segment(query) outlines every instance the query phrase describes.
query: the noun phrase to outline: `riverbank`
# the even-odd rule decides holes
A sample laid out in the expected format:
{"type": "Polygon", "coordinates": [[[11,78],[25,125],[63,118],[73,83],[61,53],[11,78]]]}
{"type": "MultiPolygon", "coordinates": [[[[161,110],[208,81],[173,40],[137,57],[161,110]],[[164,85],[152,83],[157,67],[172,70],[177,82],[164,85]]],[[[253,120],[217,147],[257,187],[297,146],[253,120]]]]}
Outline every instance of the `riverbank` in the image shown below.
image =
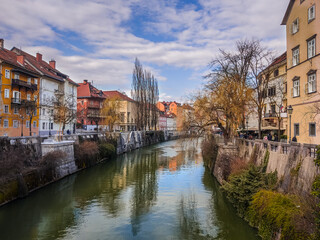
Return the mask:
{"type": "Polygon", "coordinates": [[[116,155],[122,154],[149,145],[178,138],[179,134],[173,135],[167,135],[162,131],[152,131],[148,132],[113,133],[109,134],[96,133],[76,135],[65,135],[62,142],[57,142],[53,139],[36,137],[12,138],[0,138],[0,146],[2,150],[0,153],[0,161],[1,165],[0,170],[0,206],[8,203],[19,198],[23,198],[27,196],[31,193],[54,182],[58,181],[65,177],[109,159],[116,155]]]}
{"type": "Polygon", "coordinates": [[[232,144],[226,145],[218,143],[223,141],[217,137],[208,139],[203,146],[203,152],[206,163],[211,172],[221,185],[229,200],[236,208],[240,216],[259,229],[259,233],[263,239],[319,239],[319,227],[317,223],[319,219],[319,210],[318,206],[319,199],[312,195],[311,191],[319,191],[319,187],[315,185],[315,180],[319,174],[319,168],[315,165],[316,151],[316,146],[295,144],[289,145],[289,144],[264,141],[237,140],[232,144]]]}

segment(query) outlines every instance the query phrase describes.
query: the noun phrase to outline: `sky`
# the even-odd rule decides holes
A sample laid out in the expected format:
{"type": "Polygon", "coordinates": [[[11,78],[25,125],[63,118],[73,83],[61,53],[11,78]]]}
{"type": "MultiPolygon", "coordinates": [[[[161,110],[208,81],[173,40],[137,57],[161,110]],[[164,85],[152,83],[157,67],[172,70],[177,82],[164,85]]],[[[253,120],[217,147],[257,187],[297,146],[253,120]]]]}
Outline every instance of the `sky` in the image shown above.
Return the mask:
{"type": "Polygon", "coordinates": [[[58,70],[68,75],[76,82],[81,82],[85,79],[93,82],[94,86],[103,90],[117,90],[124,91],[130,96],[133,66],[135,58],[139,59],[143,66],[154,74],[158,81],[160,93],[160,100],[183,102],[195,91],[201,88],[205,81],[202,77],[209,71],[208,64],[219,53],[219,49],[232,51],[236,41],[255,38],[261,40],[264,46],[269,48],[279,55],[285,51],[285,26],[280,25],[289,1],[290,0],[109,0],[0,0],[0,38],[5,39],[5,48],[10,49],[14,46],[32,54],[41,53],[46,61],[54,59],[58,70]]]}

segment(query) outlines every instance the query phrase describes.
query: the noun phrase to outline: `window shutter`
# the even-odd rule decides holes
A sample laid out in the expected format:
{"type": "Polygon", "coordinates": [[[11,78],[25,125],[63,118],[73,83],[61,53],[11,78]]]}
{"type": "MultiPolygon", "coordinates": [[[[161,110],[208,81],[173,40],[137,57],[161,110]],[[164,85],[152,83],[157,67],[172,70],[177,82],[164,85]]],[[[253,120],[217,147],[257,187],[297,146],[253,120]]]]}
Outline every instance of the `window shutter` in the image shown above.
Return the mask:
{"type": "Polygon", "coordinates": [[[306,83],[304,89],[306,96],[308,93],[308,83],[306,83]]]}
{"type": "Polygon", "coordinates": [[[291,97],[293,97],[293,91],[294,91],[292,87],[291,89],[291,97]]]}
{"type": "Polygon", "coordinates": [[[297,33],[299,30],[299,18],[297,18],[297,33]]]}

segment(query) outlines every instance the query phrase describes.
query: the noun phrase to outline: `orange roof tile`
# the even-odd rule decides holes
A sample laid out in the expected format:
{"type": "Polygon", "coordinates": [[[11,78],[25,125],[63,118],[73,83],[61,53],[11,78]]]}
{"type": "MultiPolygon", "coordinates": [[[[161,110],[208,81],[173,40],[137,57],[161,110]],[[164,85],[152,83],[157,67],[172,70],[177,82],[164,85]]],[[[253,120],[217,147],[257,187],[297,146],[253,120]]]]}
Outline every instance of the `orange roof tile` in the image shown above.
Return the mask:
{"type": "Polygon", "coordinates": [[[107,98],[118,98],[122,100],[133,102],[134,102],[134,100],[127,96],[127,95],[115,90],[116,91],[103,91],[103,92],[107,98]]]}

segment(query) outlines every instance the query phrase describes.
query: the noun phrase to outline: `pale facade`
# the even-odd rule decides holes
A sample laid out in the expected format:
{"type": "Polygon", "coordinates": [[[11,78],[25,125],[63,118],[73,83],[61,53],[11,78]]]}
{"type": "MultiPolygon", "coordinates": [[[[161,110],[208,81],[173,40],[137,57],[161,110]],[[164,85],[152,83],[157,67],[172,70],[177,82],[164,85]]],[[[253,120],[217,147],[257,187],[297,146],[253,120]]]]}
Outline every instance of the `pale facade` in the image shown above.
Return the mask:
{"type": "Polygon", "coordinates": [[[320,29],[320,2],[313,0],[297,1],[291,0],[284,18],[282,24],[286,25],[287,47],[287,76],[288,98],[288,106],[291,105],[293,109],[291,127],[289,125],[289,131],[291,128],[291,137],[296,136],[298,142],[316,144],[320,144],[320,129],[319,114],[316,114],[316,108],[320,101],[319,91],[320,87],[318,83],[320,79],[320,29]]]}

